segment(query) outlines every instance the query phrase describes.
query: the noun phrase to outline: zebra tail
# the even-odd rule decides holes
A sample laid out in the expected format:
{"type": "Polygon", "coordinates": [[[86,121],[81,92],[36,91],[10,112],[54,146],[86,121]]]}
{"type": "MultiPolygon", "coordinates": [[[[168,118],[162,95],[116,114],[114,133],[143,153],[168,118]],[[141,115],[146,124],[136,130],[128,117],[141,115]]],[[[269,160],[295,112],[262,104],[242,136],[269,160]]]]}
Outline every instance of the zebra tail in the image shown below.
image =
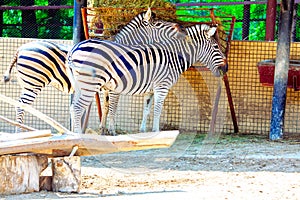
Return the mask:
{"type": "Polygon", "coordinates": [[[80,93],[80,89],[74,77],[74,75],[71,68],[72,68],[72,65],[74,68],[74,65],[72,61],[70,60],[65,61],[67,62],[66,65],[66,72],[71,84],[74,89],[74,92],[78,94],[80,93]]]}
{"type": "Polygon", "coordinates": [[[9,66],[3,75],[3,80],[5,83],[10,81],[11,77],[11,73],[12,69],[17,61],[19,51],[17,51],[11,62],[9,66]]]}

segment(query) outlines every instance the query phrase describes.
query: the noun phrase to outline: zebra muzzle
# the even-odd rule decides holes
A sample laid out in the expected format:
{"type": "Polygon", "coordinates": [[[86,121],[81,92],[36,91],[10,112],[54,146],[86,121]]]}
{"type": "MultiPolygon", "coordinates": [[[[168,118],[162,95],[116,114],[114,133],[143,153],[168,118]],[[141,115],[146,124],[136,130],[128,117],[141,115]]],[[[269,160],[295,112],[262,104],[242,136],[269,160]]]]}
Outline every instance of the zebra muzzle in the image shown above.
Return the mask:
{"type": "Polygon", "coordinates": [[[227,72],[228,71],[228,67],[227,62],[224,66],[220,66],[219,69],[220,76],[224,76],[227,72]]]}

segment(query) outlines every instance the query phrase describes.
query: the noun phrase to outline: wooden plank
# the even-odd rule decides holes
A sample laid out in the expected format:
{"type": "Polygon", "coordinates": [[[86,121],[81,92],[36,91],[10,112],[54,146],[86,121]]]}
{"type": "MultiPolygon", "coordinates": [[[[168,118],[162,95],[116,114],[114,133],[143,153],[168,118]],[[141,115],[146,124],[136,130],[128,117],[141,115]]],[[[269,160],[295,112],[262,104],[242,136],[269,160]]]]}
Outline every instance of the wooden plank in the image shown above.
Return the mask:
{"type": "Polygon", "coordinates": [[[24,132],[18,133],[0,133],[0,142],[13,141],[17,140],[28,139],[44,137],[48,137],[52,136],[51,131],[52,130],[37,130],[35,131],[24,132]]]}
{"type": "Polygon", "coordinates": [[[75,134],[53,135],[50,137],[35,138],[23,140],[0,142],[0,155],[8,154],[12,154],[26,152],[42,154],[48,154],[54,156],[65,156],[69,155],[75,145],[79,147],[75,155],[80,156],[103,154],[124,151],[141,150],[155,148],[167,148],[171,146],[177,137],[180,131],[176,130],[174,131],[150,132],[144,133],[132,134],[116,136],[107,136],[87,134],[75,134]]]}
{"type": "Polygon", "coordinates": [[[0,94],[0,100],[1,100],[16,107],[19,107],[30,113],[35,116],[41,119],[50,125],[54,128],[60,133],[69,133],[70,131],[59,123],[53,119],[49,117],[43,113],[35,109],[31,106],[26,104],[21,103],[9,97],[7,97],[4,95],[0,94]]]}
{"type": "Polygon", "coordinates": [[[27,126],[23,124],[21,124],[17,122],[11,120],[5,117],[0,115],[0,120],[4,121],[11,124],[11,125],[19,127],[25,130],[31,131],[38,130],[31,127],[27,126]]]}

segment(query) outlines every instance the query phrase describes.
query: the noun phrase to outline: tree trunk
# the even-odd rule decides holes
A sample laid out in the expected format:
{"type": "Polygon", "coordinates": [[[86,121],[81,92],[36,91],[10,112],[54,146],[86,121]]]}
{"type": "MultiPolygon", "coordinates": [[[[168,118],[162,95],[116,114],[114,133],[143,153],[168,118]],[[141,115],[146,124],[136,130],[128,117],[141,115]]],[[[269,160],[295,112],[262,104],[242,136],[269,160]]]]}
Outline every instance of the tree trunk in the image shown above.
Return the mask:
{"type": "Polygon", "coordinates": [[[46,156],[28,155],[6,155],[0,156],[0,194],[16,194],[34,192],[39,191],[39,178],[41,171],[47,167],[48,163],[48,159],[46,156]]]}
{"type": "Polygon", "coordinates": [[[63,157],[53,158],[52,161],[52,190],[56,192],[79,192],[81,181],[81,170],[80,157],[78,156],[73,156],[71,157],[63,157]]]}

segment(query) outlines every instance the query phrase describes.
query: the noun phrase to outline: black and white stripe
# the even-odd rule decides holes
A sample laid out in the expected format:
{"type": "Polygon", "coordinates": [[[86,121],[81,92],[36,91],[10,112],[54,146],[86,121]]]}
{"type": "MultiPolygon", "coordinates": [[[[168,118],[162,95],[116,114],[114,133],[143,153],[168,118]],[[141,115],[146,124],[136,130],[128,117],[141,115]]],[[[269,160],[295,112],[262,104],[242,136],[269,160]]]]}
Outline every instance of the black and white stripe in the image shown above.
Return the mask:
{"type": "MultiPolygon", "coordinates": [[[[175,36],[163,42],[136,46],[127,46],[109,41],[93,40],[89,40],[81,42],[70,51],[67,58],[68,65],[67,69],[73,85],[75,89],[75,94],[72,107],[74,132],[81,133],[81,128],[80,121],[83,113],[87,106],[92,100],[94,93],[102,88],[109,90],[111,95],[117,96],[121,94],[131,95],[149,93],[153,92],[154,95],[149,95],[149,102],[151,102],[154,96],[154,117],[152,131],[159,131],[159,120],[164,100],[170,88],[178,79],[181,73],[188,69],[193,63],[198,62],[204,63],[212,72],[216,76],[221,76],[220,69],[225,70],[225,58],[213,36],[217,28],[206,25],[197,25],[186,28],[187,39],[179,39],[175,36]]],[[[148,103],[144,109],[143,121],[141,127],[141,131],[145,131],[145,126],[148,114],[151,104],[148,103]]]]}

